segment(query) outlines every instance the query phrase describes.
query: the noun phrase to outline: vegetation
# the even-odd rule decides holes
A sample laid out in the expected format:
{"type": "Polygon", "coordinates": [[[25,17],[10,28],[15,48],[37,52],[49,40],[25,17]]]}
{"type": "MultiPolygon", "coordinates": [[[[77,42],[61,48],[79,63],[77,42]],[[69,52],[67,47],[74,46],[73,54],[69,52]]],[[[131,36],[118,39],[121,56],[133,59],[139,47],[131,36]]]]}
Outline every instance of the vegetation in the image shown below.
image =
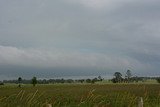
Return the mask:
{"type": "Polygon", "coordinates": [[[114,83],[118,83],[122,82],[123,78],[122,79],[122,74],[119,72],[115,72],[114,74],[115,78],[112,79],[113,84],[114,83]]]}
{"type": "Polygon", "coordinates": [[[104,79],[100,76],[96,78],[90,79],[81,79],[77,80],[69,79],[47,79],[39,80],[38,81],[36,77],[34,77],[30,80],[26,80],[19,77],[18,80],[5,80],[1,82],[0,91],[0,107],[65,107],[77,107],[75,106],[82,107],[136,107],[139,99],[142,97],[144,100],[144,106],[147,107],[159,107],[160,105],[160,85],[156,83],[156,79],[160,84],[160,78],[154,77],[133,77],[130,70],[127,70],[125,78],[124,79],[122,75],[119,71],[114,73],[114,78],[110,80],[106,84],[104,79]],[[150,80],[149,84],[144,84],[144,83],[149,80],[150,80]],[[15,83],[22,88],[17,88],[17,85],[12,84],[15,83]],[[154,79],[155,83],[151,83],[154,79]],[[119,83],[117,84],[112,84],[112,82],[115,83],[119,83]],[[37,86],[35,85],[38,84],[37,86]]]}
{"type": "MultiPolygon", "coordinates": [[[[88,79],[79,79],[75,80],[71,79],[62,79],[64,78],[60,79],[47,79],[49,80],[43,79],[41,79],[37,80],[36,78],[37,84],[49,84],[64,83],[90,83],[101,82],[103,80],[101,76],[96,77],[98,78],[88,79]]],[[[35,77],[34,80],[33,78],[30,80],[28,80],[22,79],[20,83],[27,84],[28,84],[32,83],[33,85],[33,80],[35,81],[35,77]]],[[[4,80],[3,83],[14,83],[19,84],[19,79],[18,81],[16,80],[4,80]]]]}
{"type": "Polygon", "coordinates": [[[22,78],[20,76],[18,79],[18,83],[19,83],[18,87],[21,87],[22,78]]]}
{"type": "Polygon", "coordinates": [[[33,86],[35,86],[37,83],[37,79],[38,78],[34,77],[33,76],[32,81],[33,86]]]}
{"type": "Polygon", "coordinates": [[[158,84],[105,84],[64,84],[36,85],[38,86],[34,87],[31,85],[24,85],[20,88],[17,88],[17,85],[10,85],[0,86],[0,107],[47,107],[47,105],[52,105],[52,107],[105,107],[137,107],[137,102],[140,96],[141,97],[142,97],[144,101],[144,107],[159,107],[160,105],[160,85],[158,84]]]}
{"type": "Polygon", "coordinates": [[[127,70],[126,75],[127,82],[131,82],[131,79],[132,75],[130,70],[127,70]]]}
{"type": "Polygon", "coordinates": [[[156,79],[159,84],[160,82],[160,77],[159,77],[156,79]]]}

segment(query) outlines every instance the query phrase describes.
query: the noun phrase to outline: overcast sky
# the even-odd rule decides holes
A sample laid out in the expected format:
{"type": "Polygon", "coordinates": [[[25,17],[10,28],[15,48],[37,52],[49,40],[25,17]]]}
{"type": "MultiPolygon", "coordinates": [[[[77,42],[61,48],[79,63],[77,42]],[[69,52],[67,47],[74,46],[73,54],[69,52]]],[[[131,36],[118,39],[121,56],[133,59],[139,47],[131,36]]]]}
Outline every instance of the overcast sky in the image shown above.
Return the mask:
{"type": "Polygon", "coordinates": [[[150,76],[156,76],[160,75],[159,66],[160,68],[160,0],[1,0],[0,3],[0,79],[15,78],[20,76],[24,78],[31,78],[32,76],[36,76],[40,78],[47,78],[69,76],[92,76],[96,75],[107,76],[112,76],[114,72],[120,72],[124,74],[129,69],[132,71],[133,75],[150,76]]]}

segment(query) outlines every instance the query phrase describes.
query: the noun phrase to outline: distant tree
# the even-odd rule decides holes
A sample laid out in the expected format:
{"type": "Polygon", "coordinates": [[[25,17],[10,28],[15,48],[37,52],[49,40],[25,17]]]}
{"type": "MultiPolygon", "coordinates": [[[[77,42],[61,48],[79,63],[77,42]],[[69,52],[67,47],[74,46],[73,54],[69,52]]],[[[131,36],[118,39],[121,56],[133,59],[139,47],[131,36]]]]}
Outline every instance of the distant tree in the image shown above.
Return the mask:
{"type": "Polygon", "coordinates": [[[91,80],[91,84],[92,82],[93,84],[99,80],[96,78],[95,78],[91,80]]]}
{"type": "Polygon", "coordinates": [[[98,76],[99,81],[102,81],[103,80],[101,76],[98,76]]]}
{"type": "Polygon", "coordinates": [[[156,79],[159,84],[160,82],[160,77],[159,77],[156,79]]]}
{"type": "Polygon", "coordinates": [[[118,83],[116,82],[121,82],[123,80],[122,75],[120,72],[115,72],[114,75],[115,76],[114,81],[114,82],[118,83]]]}
{"type": "Polygon", "coordinates": [[[56,83],[55,79],[49,79],[48,82],[51,83],[56,83]]]}
{"type": "Polygon", "coordinates": [[[71,79],[67,79],[66,82],[67,83],[73,83],[75,81],[71,79]]]}
{"type": "Polygon", "coordinates": [[[110,80],[114,83],[117,83],[118,81],[117,82],[116,78],[114,78],[110,80]]]}
{"type": "Polygon", "coordinates": [[[62,78],[60,81],[60,83],[65,83],[65,80],[62,78]]]}
{"type": "Polygon", "coordinates": [[[32,81],[33,86],[35,86],[37,83],[37,79],[38,78],[34,77],[33,76],[32,81]]]}
{"type": "Polygon", "coordinates": [[[77,80],[78,82],[82,83],[86,80],[82,79],[77,80]]]}
{"type": "Polygon", "coordinates": [[[139,80],[138,81],[138,76],[134,76],[136,77],[132,77],[133,81],[138,82],[139,80]]]}
{"type": "Polygon", "coordinates": [[[21,87],[22,78],[20,76],[18,79],[18,87],[21,87]]]}
{"type": "Polygon", "coordinates": [[[40,84],[48,84],[49,82],[49,80],[44,79],[42,80],[38,80],[37,83],[40,84]]]}
{"type": "Polygon", "coordinates": [[[127,70],[126,75],[127,81],[130,82],[131,80],[132,75],[130,70],[127,70]]]}
{"type": "Polygon", "coordinates": [[[0,80],[0,85],[4,85],[5,84],[1,81],[0,80]]]}
{"type": "Polygon", "coordinates": [[[93,81],[90,79],[86,79],[86,83],[91,83],[93,81]]]}

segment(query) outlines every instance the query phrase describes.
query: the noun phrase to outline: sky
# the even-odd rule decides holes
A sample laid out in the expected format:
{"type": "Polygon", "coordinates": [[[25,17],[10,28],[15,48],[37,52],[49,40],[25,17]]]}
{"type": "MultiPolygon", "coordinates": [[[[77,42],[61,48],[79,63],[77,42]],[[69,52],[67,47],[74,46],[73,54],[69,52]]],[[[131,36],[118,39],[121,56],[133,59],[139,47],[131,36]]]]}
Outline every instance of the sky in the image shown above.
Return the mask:
{"type": "Polygon", "coordinates": [[[7,79],[16,78],[20,76],[23,78],[31,78],[36,75],[39,78],[50,78],[70,76],[113,76],[114,72],[121,72],[124,76],[127,69],[131,70],[133,76],[160,76],[159,66],[160,68],[160,30],[160,0],[1,0],[0,3],[0,79],[7,79]]]}

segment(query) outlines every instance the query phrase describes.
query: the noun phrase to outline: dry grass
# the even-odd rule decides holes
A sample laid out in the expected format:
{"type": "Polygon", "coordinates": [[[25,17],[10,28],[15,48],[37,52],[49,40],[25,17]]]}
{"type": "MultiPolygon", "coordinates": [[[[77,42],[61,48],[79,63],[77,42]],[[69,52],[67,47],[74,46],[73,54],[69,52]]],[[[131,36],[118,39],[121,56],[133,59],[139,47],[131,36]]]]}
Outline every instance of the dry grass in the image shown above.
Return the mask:
{"type": "Polygon", "coordinates": [[[160,85],[156,84],[104,84],[56,84],[52,85],[39,85],[35,87],[33,87],[29,85],[23,85],[23,87],[18,89],[17,85],[5,86],[0,87],[0,106],[3,107],[47,107],[45,106],[51,105],[54,107],[73,107],[77,106],[82,107],[136,107],[139,97],[143,97],[144,101],[144,106],[147,107],[160,107],[160,85]]]}

